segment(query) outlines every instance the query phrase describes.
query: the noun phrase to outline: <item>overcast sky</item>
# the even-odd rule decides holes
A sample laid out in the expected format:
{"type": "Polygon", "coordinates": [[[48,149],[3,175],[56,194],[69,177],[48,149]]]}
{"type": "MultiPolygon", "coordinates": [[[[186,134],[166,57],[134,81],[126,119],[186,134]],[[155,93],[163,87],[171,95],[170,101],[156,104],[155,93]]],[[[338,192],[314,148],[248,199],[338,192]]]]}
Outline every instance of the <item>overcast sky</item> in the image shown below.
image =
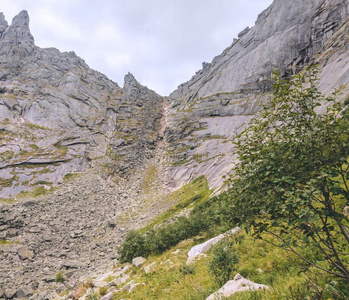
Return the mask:
{"type": "Polygon", "coordinates": [[[247,26],[253,26],[258,14],[271,4],[273,0],[34,0],[0,0],[0,11],[4,12],[6,20],[11,23],[13,17],[24,9],[29,12],[30,20],[30,28],[37,45],[41,47],[54,47],[62,51],[75,51],[77,55],[83,58],[90,67],[103,73],[122,86],[125,73],[131,72],[141,84],[145,85],[162,95],[166,95],[175,90],[178,85],[190,79],[202,66],[202,61],[211,62],[213,58],[230,45],[239,32],[247,26]]]}

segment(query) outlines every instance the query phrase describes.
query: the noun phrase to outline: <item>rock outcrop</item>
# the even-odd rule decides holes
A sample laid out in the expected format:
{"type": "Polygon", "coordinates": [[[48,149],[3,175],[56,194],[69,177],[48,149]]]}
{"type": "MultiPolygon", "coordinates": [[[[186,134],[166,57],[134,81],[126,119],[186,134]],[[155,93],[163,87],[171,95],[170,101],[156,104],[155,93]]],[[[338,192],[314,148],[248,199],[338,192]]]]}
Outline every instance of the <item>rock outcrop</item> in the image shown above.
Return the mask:
{"type": "MultiPolygon", "coordinates": [[[[42,49],[36,46],[29,28],[29,16],[25,10],[15,17],[10,26],[0,12],[0,198],[18,198],[17,203],[0,205],[0,298],[50,299],[64,290],[64,285],[54,283],[57,274],[63,273],[66,286],[75,290],[75,284],[101,269],[107,269],[116,259],[115,248],[122,240],[127,231],[143,225],[167,206],[162,204],[168,183],[174,190],[200,175],[206,175],[211,188],[220,189],[223,184],[222,175],[229,174],[234,162],[232,138],[260,111],[260,103],[269,100],[272,83],[271,76],[272,68],[277,67],[285,77],[297,72],[307,64],[319,64],[320,90],[329,95],[336,87],[342,87],[343,97],[349,96],[349,3],[345,0],[275,0],[273,4],[259,15],[254,27],[244,29],[227,49],[210,63],[204,63],[202,69],[170,95],[168,108],[164,98],[140,84],[132,74],[126,74],[123,89],[102,74],[89,68],[86,63],[73,52],[62,52],[52,48],[42,49]],[[72,173],[80,173],[74,181],[72,173]],[[154,176],[147,169],[156,171],[154,176]],[[40,197],[47,190],[53,191],[40,197]],[[145,188],[151,182],[151,189],[145,188]]],[[[115,286],[130,278],[113,274],[116,278],[115,286]]]]}
{"type": "Polygon", "coordinates": [[[54,48],[42,49],[34,45],[34,39],[29,30],[29,17],[27,11],[21,11],[9,27],[2,14],[0,20],[0,134],[2,142],[0,146],[0,198],[13,197],[22,192],[40,188],[50,189],[61,183],[65,175],[86,170],[95,158],[105,156],[108,168],[105,172],[124,175],[142,161],[144,157],[149,155],[158,139],[157,130],[162,113],[162,98],[137,82],[131,74],[125,77],[124,90],[104,75],[89,68],[86,63],[73,52],[63,53],[54,48]],[[116,164],[114,157],[119,157],[116,164]]]}
{"type": "Polygon", "coordinates": [[[194,263],[197,258],[201,255],[209,251],[213,246],[227,237],[235,234],[239,232],[240,228],[239,227],[235,227],[227,232],[219,235],[201,244],[195,245],[197,246],[192,247],[188,253],[188,258],[186,264],[190,264],[194,263]]]}
{"type": "Polygon", "coordinates": [[[170,95],[171,105],[167,113],[166,138],[170,145],[169,152],[172,167],[169,172],[172,187],[176,188],[203,174],[207,176],[211,188],[220,188],[223,183],[222,175],[226,175],[232,168],[234,159],[232,155],[233,149],[231,141],[236,134],[260,110],[260,103],[268,100],[272,85],[271,75],[274,68],[278,69],[282,75],[286,77],[299,71],[308,64],[318,64],[320,69],[320,90],[327,94],[333,92],[335,88],[342,87],[344,96],[349,94],[348,30],[349,1],[341,0],[330,1],[318,0],[307,1],[299,0],[276,0],[259,15],[254,27],[244,29],[227,49],[213,59],[211,63],[203,63],[203,68],[194,75],[189,81],[182,84],[170,95]]]}
{"type": "Polygon", "coordinates": [[[227,298],[238,292],[264,290],[270,288],[267,286],[262,284],[258,284],[246,279],[239,274],[238,274],[236,275],[235,275],[234,279],[229,281],[221,288],[216,292],[210,295],[206,300],[222,300],[227,298]]]}

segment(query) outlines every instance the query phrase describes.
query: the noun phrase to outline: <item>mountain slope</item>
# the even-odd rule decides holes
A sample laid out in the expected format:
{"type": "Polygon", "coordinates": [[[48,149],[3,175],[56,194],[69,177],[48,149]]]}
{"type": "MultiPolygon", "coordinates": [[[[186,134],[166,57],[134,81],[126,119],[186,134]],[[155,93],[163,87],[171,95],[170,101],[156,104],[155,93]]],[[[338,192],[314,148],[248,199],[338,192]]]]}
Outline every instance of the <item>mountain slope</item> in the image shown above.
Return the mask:
{"type": "Polygon", "coordinates": [[[233,147],[230,141],[236,134],[260,109],[260,102],[268,101],[272,85],[271,73],[275,67],[284,77],[297,72],[308,64],[317,63],[320,69],[320,90],[328,94],[341,86],[343,90],[343,97],[349,93],[348,30],[349,2],[344,0],[328,1],[319,0],[305,1],[301,0],[293,1],[275,0],[273,4],[259,15],[253,28],[244,30],[234,42],[210,63],[203,63],[203,69],[199,71],[187,82],[182,84],[170,95],[171,106],[168,112],[166,137],[170,145],[169,155],[173,165],[169,172],[172,187],[176,188],[203,174],[207,176],[211,188],[221,188],[223,181],[222,176],[230,172],[234,160],[232,155],[233,147]]]}
{"type": "Polygon", "coordinates": [[[16,16],[10,27],[0,13],[0,197],[21,199],[13,204],[1,203],[0,208],[0,239],[5,244],[0,250],[0,268],[7,271],[0,274],[0,297],[14,298],[22,288],[32,300],[49,298],[57,292],[54,277],[59,270],[63,270],[72,277],[67,284],[72,287],[82,276],[99,268],[106,268],[114,262],[116,246],[128,230],[144,225],[153,217],[168,208],[165,198],[168,185],[175,190],[201,175],[206,175],[211,189],[215,188],[217,193],[224,186],[222,176],[230,172],[234,162],[234,150],[231,140],[260,109],[260,101],[267,101],[271,94],[271,73],[274,66],[285,76],[297,72],[308,64],[319,63],[320,89],[326,94],[342,86],[343,98],[349,96],[349,3],[345,0],[295,0],[275,0],[271,6],[260,14],[253,28],[244,30],[230,46],[189,80],[181,85],[166,100],[139,83],[131,74],[126,74],[123,89],[102,74],[89,68],[84,61],[72,52],[62,53],[53,48],[43,49],[36,46],[29,29],[29,15],[24,11],[16,16]],[[41,195],[53,187],[52,193],[41,195]],[[72,173],[80,174],[74,179],[72,173]]]}
{"type": "Polygon", "coordinates": [[[141,163],[144,157],[151,152],[158,137],[156,133],[162,113],[162,98],[152,91],[140,85],[130,73],[125,78],[124,90],[104,75],[89,68],[86,63],[73,52],[63,53],[54,48],[42,49],[34,45],[34,39],[29,30],[29,17],[26,11],[22,11],[8,26],[2,14],[0,20],[0,78],[1,82],[0,99],[0,133],[2,140],[0,166],[1,189],[0,198],[14,197],[21,192],[40,188],[48,189],[62,183],[64,176],[73,172],[80,172],[86,170],[94,159],[105,156],[105,163],[109,164],[108,173],[124,174],[136,163],[141,163]],[[109,158],[117,155],[120,161],[116,164],[109,158]]]}

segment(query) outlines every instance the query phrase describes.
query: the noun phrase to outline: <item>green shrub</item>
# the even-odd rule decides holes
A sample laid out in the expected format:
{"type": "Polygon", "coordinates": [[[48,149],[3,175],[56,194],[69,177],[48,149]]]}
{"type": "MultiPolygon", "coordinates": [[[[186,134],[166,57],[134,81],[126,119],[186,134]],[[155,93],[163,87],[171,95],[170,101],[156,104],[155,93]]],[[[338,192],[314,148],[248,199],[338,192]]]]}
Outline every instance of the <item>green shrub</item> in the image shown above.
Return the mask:
{"type": "Polygon", "coordinates": [[[184,274],[182,275],[195,274],[195,268],[193,266],[187,265],[182,266],[179,270],[180,272],[180,273],[184,274]]]}
{"type": "Polygon", "coordinates": [[[99,290],[99,294],[102,296],[106,295],[108,290],[108,287],[106,286],[102,287],[100,287],[99,290]]]}
{"type": "Polygon", "coordinates": [[[204,232],[213,235],[224,232],[235,226],[232,209],[228,198],[225,193],[212,198],[194,208],[188,217],[181,216],[173,222],[159,227],[155,229],[151,229],[143,233],[135,231],[129,232],[119,251],[120,255],[120,262],[130,262],[134,257],[141,256],[147,256],[151,254],[160,254],[174,246],[181,241],[192,237],[204,232]]]}
{"type": "Polygon", "coordinates": [[[236,270],[236,265],[238,264],[239,260],[237,255],[233,248],[232,244],[225,241],[223,241],[214,246],[212,250],[212,259],[210,263],[210,272],[214,277],[215,282],[220,286],[226,283],[229,279],[232,271],[236,270]]]}
{"type": "Polygon", "coordinates": [[[63,271],[62,273],[61,271],[57,273],[55,277],[55,282],[58,283],[63,283],[65,280],[63,273],[63,271]]]}
{"type": "Polygon", "coordinates": [[[136,231],[133,230],[127,233],[125,241],[121,246],[120,253],[120,262],[124,263],[125,262],[131,262],[134,257],[141,256],[146,256],[149,254],[144,245],[144,236],[136,231]]]}

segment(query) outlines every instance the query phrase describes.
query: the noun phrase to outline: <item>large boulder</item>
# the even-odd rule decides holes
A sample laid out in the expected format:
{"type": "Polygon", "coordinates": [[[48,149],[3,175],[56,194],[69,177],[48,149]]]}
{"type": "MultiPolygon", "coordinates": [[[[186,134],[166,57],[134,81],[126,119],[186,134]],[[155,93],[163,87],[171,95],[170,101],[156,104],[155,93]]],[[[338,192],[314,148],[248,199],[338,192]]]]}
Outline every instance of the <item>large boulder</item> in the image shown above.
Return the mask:
{"type": "Polygon", "coordinates": [[[210,295],[206,300],[221,300],[231,296],[232,295],[238,292],[249,291],[254,291],[264,289],[269,289],[268,285],[258,284],[253,282],[247,279],[246,279],[239,274],[237,274],[234,278],[234,280],[232,280],[228,281],[225,285],[216,292],[210,295]]]}
{"type": "Polygon", "coordinates": [[[195,246],[191,248],[188,254],[187,264],[191,264],[192,263],[201,255],[209,251],[212,247],[214,245],[229,235],[231,235],[237,233],[240,229],[241,228],[237,227],[225,233],[215,237],[201,244],[195,246]]]}

